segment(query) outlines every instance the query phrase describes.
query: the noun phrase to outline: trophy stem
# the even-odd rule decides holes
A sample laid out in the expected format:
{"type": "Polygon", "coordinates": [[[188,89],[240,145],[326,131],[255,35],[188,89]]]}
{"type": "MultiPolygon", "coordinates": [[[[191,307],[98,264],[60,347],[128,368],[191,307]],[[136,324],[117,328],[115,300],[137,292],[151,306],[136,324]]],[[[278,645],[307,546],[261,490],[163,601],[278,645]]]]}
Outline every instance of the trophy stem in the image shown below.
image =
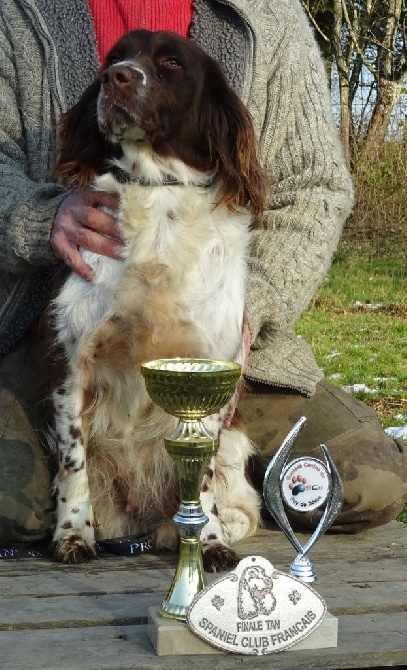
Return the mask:
{"type": "Polygon", "coordinates": [[[159,611],[160,616],[185,622],[188,609],[195,595],[201,591],[206,585],[206,577],[203,569],[201,545],[199,537],[191,538],[181,538],[179,553],[178,563],[170,588],[166,597],[163,601],[159,611]]]}
{"type": "Polygon", "coordinates": [[[177,568],[168,593],[162,604],[159,612],[162,617],[185,621],[188,609],[195,595],[203,589],[206,584],[206,579],[203,567],[200,534],[208,519],[202,509],[200,501],[200,490],[203,477],[210,458],[217,449],[219,440],[213,437],[199,420],[180,421],[176,429],[165,441],[165,447],[175,462],[179,476],[181,501],[179,510],[173,518],[179,530],[180,538],[180,548],[177,568]]]}

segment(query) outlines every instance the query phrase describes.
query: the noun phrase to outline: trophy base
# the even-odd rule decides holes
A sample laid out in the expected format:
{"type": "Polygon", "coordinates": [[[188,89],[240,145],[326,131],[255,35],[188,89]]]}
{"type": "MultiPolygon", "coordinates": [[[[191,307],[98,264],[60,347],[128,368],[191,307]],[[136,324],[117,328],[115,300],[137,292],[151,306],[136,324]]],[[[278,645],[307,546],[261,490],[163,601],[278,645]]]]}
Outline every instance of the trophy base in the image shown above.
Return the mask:
{"type": "MultiPolygon", "coordinates": [[[[207,643],[192,633],[187,624],[173,620],[160,618],[158,608],[150,607],[148,613],[148,635],[155,651],[158,656],[173,655],[214,654],[225,654],[230,652],[223,651],[207,643]]],[[[283,653],[299,650],[337,647],[338,635],[338,619],[327,612],[326,616],[320,625],[304,639],[283,653]]]]}

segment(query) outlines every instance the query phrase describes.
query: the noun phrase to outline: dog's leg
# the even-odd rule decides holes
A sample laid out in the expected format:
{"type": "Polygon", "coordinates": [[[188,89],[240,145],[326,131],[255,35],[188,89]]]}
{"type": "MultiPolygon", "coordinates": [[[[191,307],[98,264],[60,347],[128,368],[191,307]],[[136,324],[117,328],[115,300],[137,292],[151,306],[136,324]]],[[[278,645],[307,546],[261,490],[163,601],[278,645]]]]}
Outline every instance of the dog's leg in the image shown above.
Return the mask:
{"type": "Polygon", "coordinates": [[[255,532],[260,518],[260,500],[254,489],[246,477],[245,473],[248,457],[254,451],[250,441],[244,433],[231,427],[231,429],[222,429],[220,436],[220,445],[217,455],[212,458],[211,463],[204,477],[201,492],[201,500],[204,511],[209,520],[202,533],[204,564],[206,570],[212,572],[231,569],[237,565],[239,558],[237,554],[229,545],[255,532]]]}
{"type": "Polygon", "coordinates": [[[88,560],[96,555],[93,514],[91,503],[86,466],[86,453],[87,431],[85,423],[81,415],[84,403],[83,392],[74,382],[75,376],[71,374],[62,386],[56,389],[53,396],[56,414],[56,427],[58,446],[59,471],[55,481],[55,486],[57,501],[57,518],[53,541],[53,552],[58,561],[68,563],[75,563],[88,560]]]}

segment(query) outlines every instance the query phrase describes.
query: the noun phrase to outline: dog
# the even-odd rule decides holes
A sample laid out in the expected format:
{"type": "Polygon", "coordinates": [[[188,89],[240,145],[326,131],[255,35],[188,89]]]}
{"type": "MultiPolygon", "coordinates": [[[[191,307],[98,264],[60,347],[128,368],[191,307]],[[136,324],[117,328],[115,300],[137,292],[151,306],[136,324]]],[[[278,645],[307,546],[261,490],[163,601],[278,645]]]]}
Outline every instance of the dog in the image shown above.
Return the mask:
{"type": "MultiPolygon", "coordinates": [[[[147,394],[139,364],[157,358],[191,357],[243,362],[244,350],[242,333],[247,273],[246,261],[253,222],[261,212],[268,184],[256,157],[256,142],[250,116],[235,92],[229,86],[218,64],[193,42],[172,33],[141,30],[124,35],[109,53],[101,71],[76,105],[61,118],[60,148],[56,171],[60,179],[71,187],[88,186],[119,195],[118,226],[124,243],[123,260],[115,260],[82,250],[83,260],[95,270],[92,284],[71,273],[51,305],[56,344],[62,349],[67,373],[53,393],[59,471],[55,480],[57,510],[52,549],[57,560],[68,563],[86,561],[97,555],[97,541],[148,531],[154,533],[156,549],[176,548],[177,530],[171,519],[179,504],[178,483],[175,467],[164,447],[163,438],[177,422],[153,403],[147,394]]],[[[234,567],[239,559],[230,545],[255,531],[259,520],[260,499],[246,476],[246,463],[254,448],[236,417],[227,423],[228,407],[204,421],[220,438],[220,445],[203,478],[200,500],[209,520],[201,535],[205,569],[215,571],[234,567]]]]}

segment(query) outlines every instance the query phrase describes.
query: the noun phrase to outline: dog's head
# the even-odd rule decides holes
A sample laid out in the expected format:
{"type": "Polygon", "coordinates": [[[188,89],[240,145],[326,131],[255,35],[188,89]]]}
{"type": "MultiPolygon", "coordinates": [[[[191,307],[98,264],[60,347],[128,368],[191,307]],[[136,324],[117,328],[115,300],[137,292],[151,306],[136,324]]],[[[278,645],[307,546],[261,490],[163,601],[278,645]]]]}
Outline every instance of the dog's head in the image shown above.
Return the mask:
{"type": "Polygon", "coordinates": [[[268,182],[256,158],[256,142],[250,115],[236,94],[228,84],[218,64],[195,43],[170,32],[154,32],[140,30],[131,32],[121,38],[109,53],[97,78],[88,88],[75,106],[62,117],[60,135],[60,154],[56,169],[57,174],[71,185],[84,185],[90,183],[96,175],[108,170],[109,159],[120,156],[127,146],[148,142],[154,153],[162,158],[176,158],[198,171],[217,171],[221,186],[221,200],[231,208],[238,206],[248,207],[254,215],[262,211],[268,182]]]}

